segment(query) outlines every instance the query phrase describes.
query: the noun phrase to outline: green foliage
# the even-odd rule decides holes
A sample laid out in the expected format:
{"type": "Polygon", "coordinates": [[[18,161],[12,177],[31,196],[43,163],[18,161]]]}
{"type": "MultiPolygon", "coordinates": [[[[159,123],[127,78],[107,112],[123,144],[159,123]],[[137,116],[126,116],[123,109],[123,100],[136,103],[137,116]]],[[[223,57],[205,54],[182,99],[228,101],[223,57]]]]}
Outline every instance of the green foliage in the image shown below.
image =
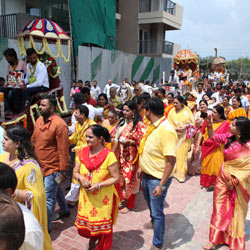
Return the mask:
{"type": "Polygon", "coordinates": [[[226,66],[227,70],[230,75],[230,78],[235,80],[238,79],[250,79],[250,59],[246,58],[238,58],[240,59],[228,61],[226,66]]]}
{"type": "Polygon", "coordinates": [[[205,57],[203,58],[199,57],[199,62],[200,72],[202,72],[206,75],[208,75],[210,70],[212,66],[212,62],[214,58],[215,57],[210,56],[209,57],[205,57]]]}

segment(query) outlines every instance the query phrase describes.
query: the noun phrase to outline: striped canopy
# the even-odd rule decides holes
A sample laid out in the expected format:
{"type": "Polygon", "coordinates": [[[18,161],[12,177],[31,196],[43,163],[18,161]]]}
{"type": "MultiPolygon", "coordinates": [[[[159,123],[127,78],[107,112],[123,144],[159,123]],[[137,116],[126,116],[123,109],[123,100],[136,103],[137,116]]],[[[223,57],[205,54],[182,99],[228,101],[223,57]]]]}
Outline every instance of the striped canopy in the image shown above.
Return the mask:
{"type": "Polygon", "coordinates": [[[71,39],[67,34],[59,25],[52,21],[45,19],[35,19],[31,21],[30,21],[18,35],[18,37],[28,38],[31,36],[38,38],[45,38],[49,40],[59,40],[57,39],[64,40],[71,40],[71,39]]]}

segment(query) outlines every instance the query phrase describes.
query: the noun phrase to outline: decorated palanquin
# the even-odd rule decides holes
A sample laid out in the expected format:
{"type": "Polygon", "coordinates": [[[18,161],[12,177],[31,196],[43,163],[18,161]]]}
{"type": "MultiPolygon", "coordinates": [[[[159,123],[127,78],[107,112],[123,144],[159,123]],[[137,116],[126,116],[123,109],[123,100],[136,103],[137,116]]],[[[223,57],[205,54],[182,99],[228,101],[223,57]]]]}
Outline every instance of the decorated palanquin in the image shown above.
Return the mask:
{"type": "MultiPolygon", "coordinates": [[[[69,112],[68,112],[67,108],[63,94],[63,88],[61,84],[60,86],[60,81],[59,77],[60,73],[60,68],[57,64],[55,58],[58,58],[60,55],[64,60],[64,62],[69,62],[70,58],[70,47],[71,39],[63,29],[59,25],[52,21],[45,19],[34,19],[28,23],[18,35],[19,51],[22,56],[26,56],[26,44],[25,40],[28,40],[28,47],[33,48],[39,56],[40,61],[44,63],[47,68],[49,78],[50,86],[50,91],[45,94],[54,95],[57,99],[58,107],[58,111],[59,115],[64,116],[68,116],[69,112]],[[68,44],[68,53],[67,57],[64,55],[61,44],[68,44]],[[49,44],[56,44],[57,49],[57,53],[53,54],[50,48],[49,44]],[[42,46],[40,50],[36,48],[35,40],[42,42],[42,46]]],[[[7,121],[1,124],[5,127],[9,125],[21,123],[31,131],[33,130],[33,126],[36,119],[40,114],[38,106],[38,102],[36,98],[28,109],[7,121]],[[20,121],[20,117],[23,118],[20,121]]],[[[14,87],[16,86],[24,80],[24,75],[19,72],[11,72],[9,81],[10,85],[14,87]]]]}
{"type": "Polygon", "coordinates": [[[213,60],[212,64],[212,68],[211,66],[209,77],[208,75],[209,80],[212,80],[216,82],[226,82],[227,80],[226,63],[225,59],[222,57],[217,57],[213,60]]]}
{"type": "Polygon", "coordinates": [[[35,19],[30,21],[18,35],[19,46],[20,54],[24,56],[26,55],[25,39],[29,39],[29,47],[33,47],[39,56],[40,54],[40,60],[46,65],[48,72],[50,84],[50,89],[58,88],[60,84],[59,73],[60,75],[60,67],[56,63],[55,58],[58,58],[60,55],[64,60],[65,62],[69,62],[70,58],[70,45],[71,39],[63,29],[59,25],[52,21],[45,19],[35,19]],[[68,54],[66,59],[62,49],[61,43],[68,43],[68,54]],[[53,54],[49,46],[49,42],[56,44],[57,48],[57,53],[53,54]],[[34,39],[42,40],[42,47],[39,51],[36,47],[34,39]]]}
{"type": "Polygon", "coordinates": [[[190,50],[184,49],[185,50],[181,50],[175,55],[174,60],[174,67],[178,74],[180,81],[180,88],[181,88],[183,92],[192,91],[195,87],[195,81],[196,83],[199,77],[198,56],[194,52],[190,50]]]}

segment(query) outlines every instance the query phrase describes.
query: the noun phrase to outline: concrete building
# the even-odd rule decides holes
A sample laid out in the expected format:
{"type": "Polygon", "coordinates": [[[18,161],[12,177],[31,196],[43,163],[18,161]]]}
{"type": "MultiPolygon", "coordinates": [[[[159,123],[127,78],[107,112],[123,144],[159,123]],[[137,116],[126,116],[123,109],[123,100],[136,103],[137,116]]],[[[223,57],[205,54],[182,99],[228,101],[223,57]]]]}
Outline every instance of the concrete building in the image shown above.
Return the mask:
{"type": "Polygon", "coordinates": [[[180,50],[180,46],[166,40],[167,35],[167,31],[174,30],[180,30],[182,26],[183,12],[183,7],[169,0],[117,0],[117,13],[116,17],[117,21],[117,49],[123,51],[130,53],[163,58],[172,57],[180,50]]]}

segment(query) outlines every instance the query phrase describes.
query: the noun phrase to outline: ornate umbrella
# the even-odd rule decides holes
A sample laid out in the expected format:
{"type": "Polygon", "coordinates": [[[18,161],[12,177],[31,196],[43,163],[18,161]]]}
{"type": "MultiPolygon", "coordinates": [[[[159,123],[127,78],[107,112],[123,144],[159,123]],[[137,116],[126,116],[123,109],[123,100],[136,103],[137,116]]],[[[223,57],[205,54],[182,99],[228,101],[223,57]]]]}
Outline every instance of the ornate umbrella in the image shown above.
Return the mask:
{"type": "Polygon", "coordinates": [[[174,62],[175,66],[178,65],[182,68],[185,65],[189,65],[193,72],[196,68],[198,63],[198,56],[194,52],[190,50],[184,49],[185,50],[181,50],[175,55],[174,59],[174,62]]]}
{"type": "Polygon", "coordinates": [[[214,59],[212,63],[212,65],[225,65],[226,64],[226,60],[222,57],[218,57],[214,59]]]}
{"type": "Polygon", "coordinates": [[[225,70],[226,62],[226,60],[222,57],[218,57],[214,59],[212,63],[212,69],[216,71],[220,72],[225,70]]]}
{"type": "Polygon", "coordinates": [[[47,49],[49,55],[55,58],[59,57],[61,55],[66,63],[67,61],[68,63],[70,56],[70,43],[71,39],[67,34],[59,25],[52,21],[45,19],[35,19],[31,21],[30,21],[18,35],[19,44],[19,48],[21,55],[26,55],[26,49],[24,41],[26,38],[30,39],[30,47],[34,48],[39,55],[44,54],[47,49]],[[48,41],[55,42],[57,46],[58,50],[56,55],[53,55],[48,45],[48,41]],[[68,43],[68,54],[67,58],[64,56],[61,45],[61,41],[67,41],[68,43]],[[42,39],[42,43],[43,45],[41,50],[39,51],[36,47],[34,42],[34,38],[38,39],[42,39]]]}

